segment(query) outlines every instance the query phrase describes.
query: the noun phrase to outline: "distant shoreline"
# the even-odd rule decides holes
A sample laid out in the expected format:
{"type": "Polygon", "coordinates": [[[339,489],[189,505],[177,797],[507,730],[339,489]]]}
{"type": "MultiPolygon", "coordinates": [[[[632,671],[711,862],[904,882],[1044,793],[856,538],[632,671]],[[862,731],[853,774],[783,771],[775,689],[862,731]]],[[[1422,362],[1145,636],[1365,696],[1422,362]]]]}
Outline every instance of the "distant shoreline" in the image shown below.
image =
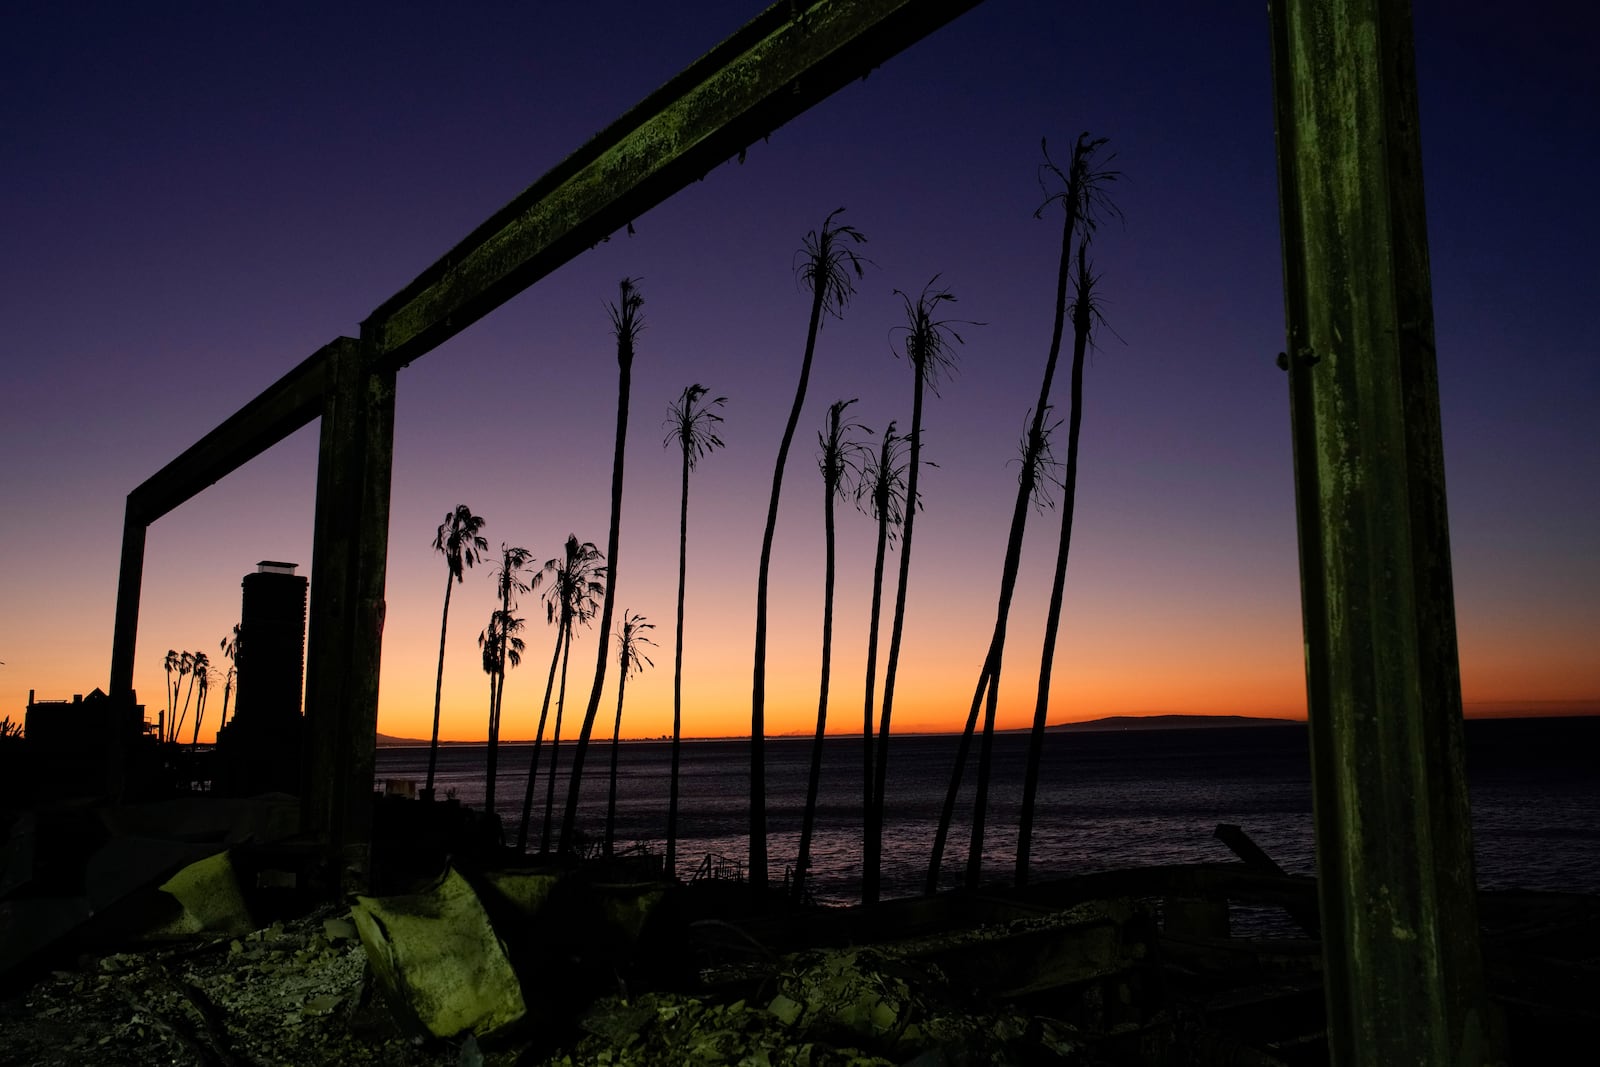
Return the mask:
{"type": "MultiPolygon", "coordinates": [[[[1288,718],[1230,715],[1165,714],[1145,716],[1121,715],[1046,726],[1048,733],[1110,731],[1238,728],[1288,726],[1304,726],[1306,721],[1288,718]]],[[[424,739],[400,738],[378,733],[377,747],[427,747],[430,742],[424,739]]],[[[807,739],[814,735],[807,733],[769,734],[768,739],[773,741],[807,739]]],[[[683,738],[684,742],[748,740],[745,736],[683,738]]],[[[441,741],[440,747],[486,745],[485,740],[441,741]]],[[[665,737],[624,738],[622,743],[657,743],[670,739],[665,737]]],[[[959,730],[901,734],[896,736],[953,736],[959,730]]],[[[1027,733],[1027,727],[996,731],[1005,734],[1027,733]]],[[[503,741],[504,746],[531,745],[532,741],[503,741]]],[[[830,737],[847,737],[851,734],[829,734],[830,737]]]]}
{"type": "MultiPolygon", "coordinates": [[[[1237,715],[1160,714],[1147,716],[1121,715],[1046,726],[1046,733],[1152,732],[1202,729],[1245,729],[1275,727],[1306,726],[1306,719],[1237,715]]],[[[1546,715],[1530,714],[1480,714],[1467,716],[1467,721],[1516,721],[1526,719],[1600,718],[1587,713],[1546,715]]],[[[381,748],[428,747],[428,740],[396,737],[378,733],[377,746],[381,748]]],[[[748,734],[714,737],[684,737],[685,743],[746,741],[748,734]]],[[[768,741],[808,740],[813,736],[809,731],[767,735],[768,741]]],[[[896,737],[925,737],[956,736],[960,731],[908,731],[896,737]]],[[[621,743],[661,743],[671,739],[664,736],[624,738],[621,743]]],[[[441,747],[483,746],[486,740],[440,741],[441,747]]],[[[534,744],[529,740],[502,740],[502,746],[521,746],[534,744]]],[[[1001,734],[1021,734],[1029,732],[1026,727],[996,731],[1001,734]]],[[[848,733],[828,733],[828,738],[846,738],[859,735],[848,733]]]]}

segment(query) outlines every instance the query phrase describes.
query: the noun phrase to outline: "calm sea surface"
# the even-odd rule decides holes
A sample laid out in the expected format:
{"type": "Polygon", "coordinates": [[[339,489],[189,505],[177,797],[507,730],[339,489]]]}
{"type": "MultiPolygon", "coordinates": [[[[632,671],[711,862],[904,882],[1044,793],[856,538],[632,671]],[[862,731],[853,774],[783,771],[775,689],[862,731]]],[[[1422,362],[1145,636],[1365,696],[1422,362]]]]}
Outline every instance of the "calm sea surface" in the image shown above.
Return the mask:
{"type": "MultiPolygon", "coordinates": [[[[1038,878],[1135,865],[1231,860],[1233,855],[1211,836],[1217,822],[1237,823],[1290,873],[1314,873],[1308,732],[1301,726],[1050,734],[1046,740],[1032,855],[1038,878]]],[[[1600,893],[1600,718],[1470,721],[1466,732],[1479,882],[1486,885],[1600,893]]],[[[920,892],[956,750],[955,736],[898,737],[892,740],[883,870],[886,897],[920,892]]],[[[682,747],[679,875],[685,877],[709,854],[747,859],[748,742],[687,740],[682,747]]],[[[846,902],[859,896],[861,824],[861,745],[858,737],[826,741],[811,876],[815,897],[824,902],[846,902]]],[[[639,842],[660,854],[665,831],[671,745],[665,742],[624,742],[618,750],[618,847],[639,842]]],[[[806,786],[811,739],[773,738],[767,744],[769,855],[774,878],[794,863],[806,786]]],[[[984,864],[987,877],[1008,880],[1014,858],[1026,735],[997,736],[984,864]]],[[[435,783],[441,797],[451,790],[465,805],[483,804],[485,746],[456,744],[441,749],[435,783]]],[[[502,745],[496,806],[514,839],[533,746],[502,745]]],[[[596,741],[587,756],[579,827],[597,838],[603,833],[611,745],[596,741]]],[[[974,759],[966,774],[944,866],[945,884],[959,883],[968,849],[974,759]]],[[[377,779],[425,779],[427,749],[379,749],[377,779]]],[[[531,840],[539,840],[550,745],[543,745],[531,840]]],[[[564,805],[572,744],[562,741],[556,797],[564,805]]]]}

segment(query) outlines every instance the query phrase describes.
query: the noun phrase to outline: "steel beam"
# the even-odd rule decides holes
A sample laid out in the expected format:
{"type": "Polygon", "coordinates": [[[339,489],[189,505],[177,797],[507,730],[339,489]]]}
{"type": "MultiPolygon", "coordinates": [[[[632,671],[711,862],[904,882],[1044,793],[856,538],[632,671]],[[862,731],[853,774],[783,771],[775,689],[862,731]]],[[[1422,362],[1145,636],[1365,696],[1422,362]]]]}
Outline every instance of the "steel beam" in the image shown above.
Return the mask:
{"type": "Polygon", "coordinates": [[[1408,0],[1271,0],[1271,14],[1288,348],[1280,362],[1288,370],[1297,503],[1319,891],[1332,1062],[1336,1065],[1483,1064],[1498,1060],[1484,992],[1467,790],[1410,12],[1408,0]]]}
{"type": "Polygon", "coordinates": [[[776,3],[614,122],[519,195],[368,318],[364,326],[373,335],[384,366],[397,367],[417,358],[727,159],[975,5],[982,0],[817,0],[776,3]]]}

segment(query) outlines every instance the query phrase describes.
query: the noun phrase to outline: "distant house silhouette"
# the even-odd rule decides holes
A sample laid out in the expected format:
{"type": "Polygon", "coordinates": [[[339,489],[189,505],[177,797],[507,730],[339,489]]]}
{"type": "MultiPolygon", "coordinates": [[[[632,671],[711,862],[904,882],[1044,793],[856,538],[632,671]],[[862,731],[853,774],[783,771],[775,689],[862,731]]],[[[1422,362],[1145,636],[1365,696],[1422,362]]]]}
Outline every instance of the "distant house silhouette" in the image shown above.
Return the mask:
{"type": "Polygon", "coordinates": [[[87,695],[75,694],[71,700],[39,700],[31,689],[23,727],[28,757],[25,762],[32,794],[51,797],[98,796],[107,792],[109,782],[120,781],[119,769],[125,749],[153,730],[144,720],[144,706],[136,703],[120,706],[97,687],[87,695]]]}

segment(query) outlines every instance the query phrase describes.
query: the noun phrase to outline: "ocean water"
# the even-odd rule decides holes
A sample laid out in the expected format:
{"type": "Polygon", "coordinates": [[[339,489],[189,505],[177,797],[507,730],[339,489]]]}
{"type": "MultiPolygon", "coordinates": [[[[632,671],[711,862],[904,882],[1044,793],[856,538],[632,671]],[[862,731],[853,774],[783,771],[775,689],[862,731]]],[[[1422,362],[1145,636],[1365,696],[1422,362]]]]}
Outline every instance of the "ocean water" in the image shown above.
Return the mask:
{"type": "MultiPolygon", "coordinates": [[[[1301,726],[1050,733],[1044,748],[1032,855],[1035,878],[1055,877],[1129,866],[1234,859],[1212,835],[1217,822],[1237,823],[1289,873],[1314,873],[1308,732],[1301,726]]],[[[1600,893],[1600,718],[1470,720],[1466,734],[1478,878],[1482,886],[1600,893]]],[[[885,897],[920,893],[957,747],[955,736],[914,736],[891,739],[883,867],[885,897]]],[[[747,859],[748,741],[685,741],[682,748],[678,874],[686,878],[707,855],[747,859]]],[[[810,881],[819,902],[849,902],[859,898],[861,829],[861,739],[831,736],[826,740],[810,881]]],[[[618,749],[617,845],[664,850],[671,745],[665,742],[624,742],[618,749]]],[[[769,866],[775,879],[794,864],[803,809],[811,739],[770,738],[767,747],[769,866]]],[[[996,737],[984,867],[987,878],[1010,879],[1027,736],[1005,733],[996,737]]],[[[481,807],[484,791],[485,745],[441,747],[436,778],[437,794],[481,807]]],[[[587,754],[579,827],[596,838],[603,834],[611,745],[596,741],[587,754]]],[[[532,745],[501,745],[496,806],[514,840],[532,745]]],[[[969,764],[943,864],[943,885],[961,882],[969,846],[975,757],[969,764]]],[[[428,751],[425,747],[379,749],[376,778],[425,780],[428,751]]],[[[530,841],[537,842],[542,821],[550,745],[543,746],[530,841]]],[[[557,827],[567,792],[573,745],[563,740],[557,786],[557,827]]]]}

